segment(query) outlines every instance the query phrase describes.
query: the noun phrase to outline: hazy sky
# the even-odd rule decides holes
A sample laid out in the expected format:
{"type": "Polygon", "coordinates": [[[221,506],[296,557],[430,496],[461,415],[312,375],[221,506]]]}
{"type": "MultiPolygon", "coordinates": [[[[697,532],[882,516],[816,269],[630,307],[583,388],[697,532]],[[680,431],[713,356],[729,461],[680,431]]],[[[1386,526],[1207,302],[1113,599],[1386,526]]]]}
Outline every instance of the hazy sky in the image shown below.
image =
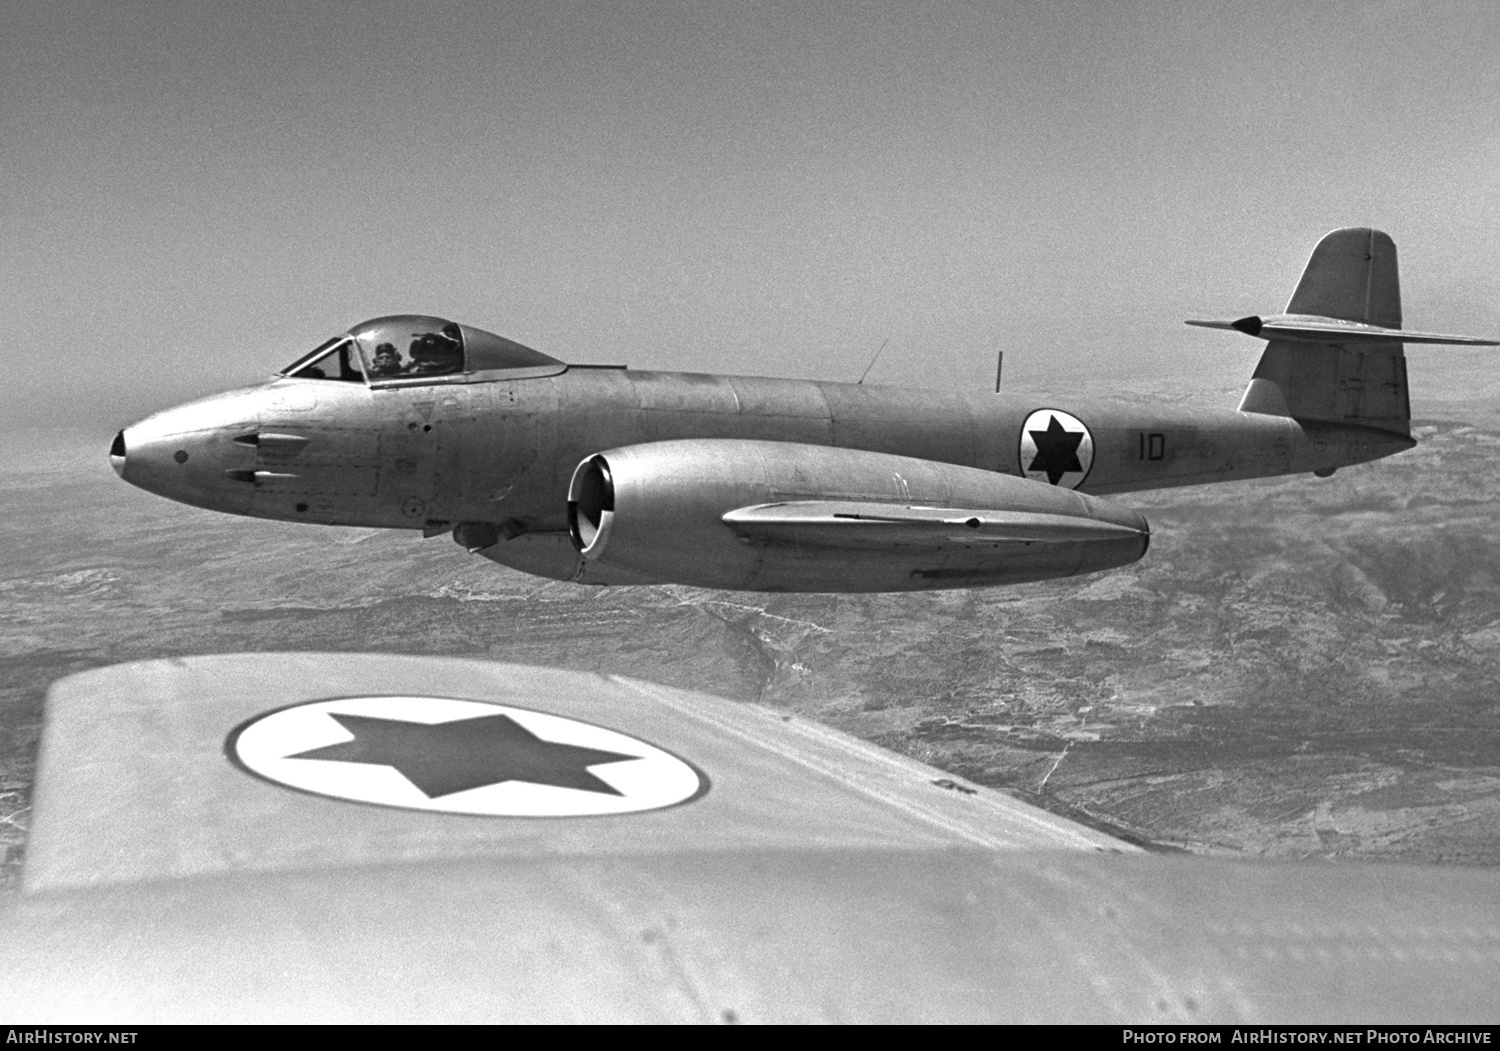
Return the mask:
{"type": "MultiPolygon", "coordinates": [[[[145,3],[2,2],[0,45],[0,308],[7,345],[0,428],[74,424],[108,433],[147,412],[207,391],[256,381],[329,335],[373,314],[407,311],[451,316],[578,362],[854,380],[887,339],[870,381],[985,388],[1003,347],[1008,382],[1084,391],[1136,380],[1201,389],[1242,385],[1261,345],[1244,337],[1184,328],[1182,318],[1280,310],[1316,238],[1338,225],[1380,225],[1399,244],[1408,325],[1500,335],[1500,3],[1467,3],[875,3],[145,3]]],[[[1414,391],[1499,388],[1500,359],[1475,350],[1412,352],[1414,391]]]]}

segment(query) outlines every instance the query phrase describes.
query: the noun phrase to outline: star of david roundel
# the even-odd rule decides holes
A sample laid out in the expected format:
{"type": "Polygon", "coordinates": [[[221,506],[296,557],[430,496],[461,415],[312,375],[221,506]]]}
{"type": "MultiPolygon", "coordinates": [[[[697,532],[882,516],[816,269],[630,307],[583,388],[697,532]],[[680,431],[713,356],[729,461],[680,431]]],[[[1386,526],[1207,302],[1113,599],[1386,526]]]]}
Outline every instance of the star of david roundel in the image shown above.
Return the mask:
{"type": "Polygon", "coordinates": [[[1079,419],[1065,412],[1049,409],[1042,409],[1029,414],[1021,430],[1019,445],[1019,464],[1023,477],[1071,489],[1077,488],[1087,477],[1093,461],[1094,445],[1091,433],[1079,419]]]}
{"type": "Polygon", "coordinates": [[[696,798],[707,791],[707,779],[689,763],[644,741],[604,727],[528,709],[467,700],[406,696],[368,696],[312,701],[264,714],[237,728],[225,745],[230,758],[251,773],[287,787],[320,795],[393,807],[466,814],[526,817],[562,817],[630,813],[664,808],[696,798]]]}

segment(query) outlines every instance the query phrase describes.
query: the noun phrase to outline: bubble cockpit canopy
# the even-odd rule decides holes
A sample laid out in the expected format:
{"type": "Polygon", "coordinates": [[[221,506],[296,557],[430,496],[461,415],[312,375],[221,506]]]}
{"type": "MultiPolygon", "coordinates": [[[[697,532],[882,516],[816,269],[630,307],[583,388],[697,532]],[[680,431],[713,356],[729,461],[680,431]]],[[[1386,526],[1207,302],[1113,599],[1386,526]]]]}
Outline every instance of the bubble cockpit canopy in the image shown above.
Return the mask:
{"type": "Polygon", "coordinates": [[[279,376],[382,384],[461,381],[477,374],[502,372],[519,375],[544,375],[561,371],[565,366],[560,361],[493,333],[431,316],[394,315],[369,320],[324,343],[279,372],[279,376]]]}

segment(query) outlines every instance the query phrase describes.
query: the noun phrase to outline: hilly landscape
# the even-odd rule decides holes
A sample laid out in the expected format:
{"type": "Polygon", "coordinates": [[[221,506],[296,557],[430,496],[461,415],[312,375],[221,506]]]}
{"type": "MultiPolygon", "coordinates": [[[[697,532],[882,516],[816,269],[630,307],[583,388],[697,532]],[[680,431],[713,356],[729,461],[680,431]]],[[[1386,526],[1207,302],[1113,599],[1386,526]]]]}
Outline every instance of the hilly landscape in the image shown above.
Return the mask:
{"type": "Polygon", "coordinates": [[[1453,405],[1418,423],[1416,450],[1322,480],[1308,476],[1122,496],[1152,521],[1152,549],[1140,563],[1105,575],[1004,589],[905,595],[809,596],[708,592],[680,587],[593,589],[530,578],[466,553],[447,538],[257,522],[170,504],[120,483],[107,466],[108,434],[36,433],[0,445],[0,783],[0,884],[13,885],[22,860],[45,687],[61,675],[121,661],[183,654],[291,649],[463,655],[618,673],[795,711],[938,766],[970,785],[1010,793],[1155,848],[1217,855],[1500,864],[1500,421],[1480,405],[1453,405]]]}

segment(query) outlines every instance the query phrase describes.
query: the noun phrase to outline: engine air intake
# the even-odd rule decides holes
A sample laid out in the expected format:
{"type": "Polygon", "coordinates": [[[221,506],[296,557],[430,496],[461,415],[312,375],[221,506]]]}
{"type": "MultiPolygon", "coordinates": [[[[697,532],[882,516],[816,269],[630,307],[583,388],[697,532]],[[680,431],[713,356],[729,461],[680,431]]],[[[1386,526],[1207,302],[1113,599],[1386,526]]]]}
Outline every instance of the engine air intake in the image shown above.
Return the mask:
{"type": "Polygon", "coordinates": [[[586,556],[607,536],[615,508],[614,485],[607,460],[602,456],[596,455],[580,463],[571,480],[567,508],[569,531],[574,546],[586,556]]]}

